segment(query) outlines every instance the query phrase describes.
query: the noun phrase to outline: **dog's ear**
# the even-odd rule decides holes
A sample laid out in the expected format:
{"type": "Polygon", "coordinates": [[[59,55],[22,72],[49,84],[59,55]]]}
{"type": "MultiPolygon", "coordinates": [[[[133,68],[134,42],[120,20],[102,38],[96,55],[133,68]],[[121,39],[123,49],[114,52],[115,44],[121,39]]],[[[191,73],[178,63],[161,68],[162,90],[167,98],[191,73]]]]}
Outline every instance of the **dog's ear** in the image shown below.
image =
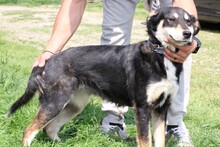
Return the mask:
{"type": "Polygon", "coordinates": [[[200,28],[200,24],[198,20],[199,19],[196,19],[192,14],[191,16],[191,20],[193,24],[194,32],[193,36],[194,35],[197,35],[199,33],[201,26],[200,28]]]}
{"type": "Polygon", "coordinates": [[[160,14],[160,12],[155,10],[153,10],[149,13],[147,21],[147,25],[155,26],[156,28],[155,24],[156,26],[158,24],[160,19],[159,20],[160,14]]]}
{"type": "Polygon", "coordinates": [[[146,23],[147,25],[147,30],[149,35],[154,36],[154,34],[157,30],[157,26],[159,23],[161,19],[158,18],[161,18],[161,12],[159,11],[153,11],[153,10],[149,13],[148,18],[146,23]]]}

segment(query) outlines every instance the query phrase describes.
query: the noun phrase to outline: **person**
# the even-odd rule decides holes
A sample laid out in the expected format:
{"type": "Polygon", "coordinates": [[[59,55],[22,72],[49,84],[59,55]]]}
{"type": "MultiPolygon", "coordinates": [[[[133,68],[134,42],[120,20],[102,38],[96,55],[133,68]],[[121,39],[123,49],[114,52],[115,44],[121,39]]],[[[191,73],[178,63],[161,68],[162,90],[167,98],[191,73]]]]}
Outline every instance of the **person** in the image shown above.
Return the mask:
{"type": "MultiPolygon", "coordinates": [[[[176,53],[172,52],[168,49],[164,49],[164,56],[168,59],[175,62],[183,63],[183,71],[180,77],[180,88],[177,95],[173,100],[167,114],[167,128],[168,134],[171,133],[178,139],[179,146],[194,146],[190,138],[188,130],[183,122],[183,118],[186,113],[189,97],[190,78],[192,58],[191,54],[197,46],[197,41],[193,40],[192,45],[178,46],[180,50],[176,53]]],[[[139,0],[102,0],[103,6],[103,18],[102,27],[101,44],[104,45],[110,44],[113,45],[125,45],[130,43],[132,24],[136,6],[139,0]]],[[[38,66],[43,67],[45,63],[53,54],[57,54],[62,50],[64,46],[74,33],[77,29],[82,19],[86,4],[87,4],[87,0],[63,0],[55,21],[53,28],[52,34],[45,48],[45,50],[40,56],[39,55],[32,66],[38,66]]],[[[126,126],[124,122],[124,114],[128,111],[128,107],[118,107],[113,103],[103,101],[102,108],[107,114],[103,119],[101,123],[100,128],[103,132],[107,132],[116,131],[121,138],[124,139],[126,138],[126,126]]],[[[197,17],[197,13],[194,1],[192,0],[147,0],[146,3],[150,6],[150,10],[155,10],[161,7],[170,6],[175,6],[183,8],[191,14],[197,17]]],[[[168,40],[164,40],[168,43],[173,44],[168,40]]]]}

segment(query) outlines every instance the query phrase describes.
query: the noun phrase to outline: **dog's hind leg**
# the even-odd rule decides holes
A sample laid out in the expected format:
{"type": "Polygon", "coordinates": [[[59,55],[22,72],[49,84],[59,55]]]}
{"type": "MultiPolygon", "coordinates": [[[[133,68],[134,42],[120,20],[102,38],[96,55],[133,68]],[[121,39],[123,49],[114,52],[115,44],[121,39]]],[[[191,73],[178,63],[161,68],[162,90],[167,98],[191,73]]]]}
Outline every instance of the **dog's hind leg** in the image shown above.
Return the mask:
{"type": "Polygon", "coordinates": [[[44,130],[47,135],[53,140],[60,140],[57,134],[62,126],[69,121],[75,117],[82,112],[85,107],[88,103],[89,97],[90,96],[84,93],[84,91],[78,90],[76,94],[74,94],[69,102],[65,107],[59,114],[59,115],[52,120],[47,126],[45,126],[44,130]],[[83,92],[84,94],[82,94],[83,92]]]}
{"type": "Polygon", "coordinates": [[[23,135],[23,140],[22,138],[23,146],[30,146],[31,143],[34,138],[43,127],[52,119],[59,113],[59,112],[60,111],[55,109],[56,106],[52,106],[53,108],[53,110],[49,107],[40,106],[40,109],[32,122],[26,129],[23,135]]]}
{"type": "Polygon", "coordinates": [[[30,146],[31,143],[34,138],[38,132],[42,129],[49,123],[62,111],[69,101],[71,97],[72,91],[72,89],[71,88],[67,88],[64,90],[61,88],[55,92],[51,92],[49,96],[49,94],[42,94],[39,99],[40,99],[40,105],[39,110],[37,114],[32,122],[26,129],[23,136],[23,146],[30,146]]]}
{"type": "Polygon", "coordinates": [[[150,116],[151,118],[150,113],[151,111],[149,106],[143,105],[145,106],[141,105],[143,106],[136,106],[135,110],[136,114],[136,118],[137,134],[137,139],[138,147],[151,147],[151,136],[150,129],[149,125],[150,126],[149,122],[150,120],[150,116]]]}

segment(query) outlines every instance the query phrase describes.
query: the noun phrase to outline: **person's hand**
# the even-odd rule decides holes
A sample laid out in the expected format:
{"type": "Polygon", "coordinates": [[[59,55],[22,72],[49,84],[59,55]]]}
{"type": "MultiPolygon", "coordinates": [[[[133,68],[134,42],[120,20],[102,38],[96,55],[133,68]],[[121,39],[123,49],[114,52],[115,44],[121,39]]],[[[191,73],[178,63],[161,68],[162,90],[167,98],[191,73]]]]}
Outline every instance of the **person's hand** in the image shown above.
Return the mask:
{"type": "Polygon", "coordinates": [[[32,67],[32,69],[37,66],[42,67],[44,67],[47,60],[53,55],[55,55],[51,52],[44,52],[39,56],[37,57],[32,67]]]}
{"type": "Polygon", "coordinates": [[[197,43],[194,39],[191,44],[191,45],[178,46],[174,44],[174,43],[169,40],[163,40],[167,43],[179,49],[179,51],[178,52],[174,52],[166,48],[164,48],[164,56],[169,60],[173,62],[182,63],[186,60],[189,55],[194,51],[197,45],[197,43]]]}

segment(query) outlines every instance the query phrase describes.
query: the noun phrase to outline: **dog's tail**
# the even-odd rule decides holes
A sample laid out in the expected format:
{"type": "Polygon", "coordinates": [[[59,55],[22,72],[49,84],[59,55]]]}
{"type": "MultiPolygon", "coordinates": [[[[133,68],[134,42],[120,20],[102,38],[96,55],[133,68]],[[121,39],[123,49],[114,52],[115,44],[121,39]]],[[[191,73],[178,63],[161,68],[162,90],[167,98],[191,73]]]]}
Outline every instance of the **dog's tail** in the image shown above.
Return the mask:
{"type": "Polygon", "coordinates": [[[10,117],[14,112],[22,106],[28,103],[33,97],[37,90],[38,90],[42,93],[43,91],[42,90],[44,83],[43,79],[41,77],[44,70],[44,67],[34,67],[32,71],[32,73],[29,79],[27,87],[24,94],[15,102],[13,104],[8,111],[8,112],[6,117],[10,117]]]}

